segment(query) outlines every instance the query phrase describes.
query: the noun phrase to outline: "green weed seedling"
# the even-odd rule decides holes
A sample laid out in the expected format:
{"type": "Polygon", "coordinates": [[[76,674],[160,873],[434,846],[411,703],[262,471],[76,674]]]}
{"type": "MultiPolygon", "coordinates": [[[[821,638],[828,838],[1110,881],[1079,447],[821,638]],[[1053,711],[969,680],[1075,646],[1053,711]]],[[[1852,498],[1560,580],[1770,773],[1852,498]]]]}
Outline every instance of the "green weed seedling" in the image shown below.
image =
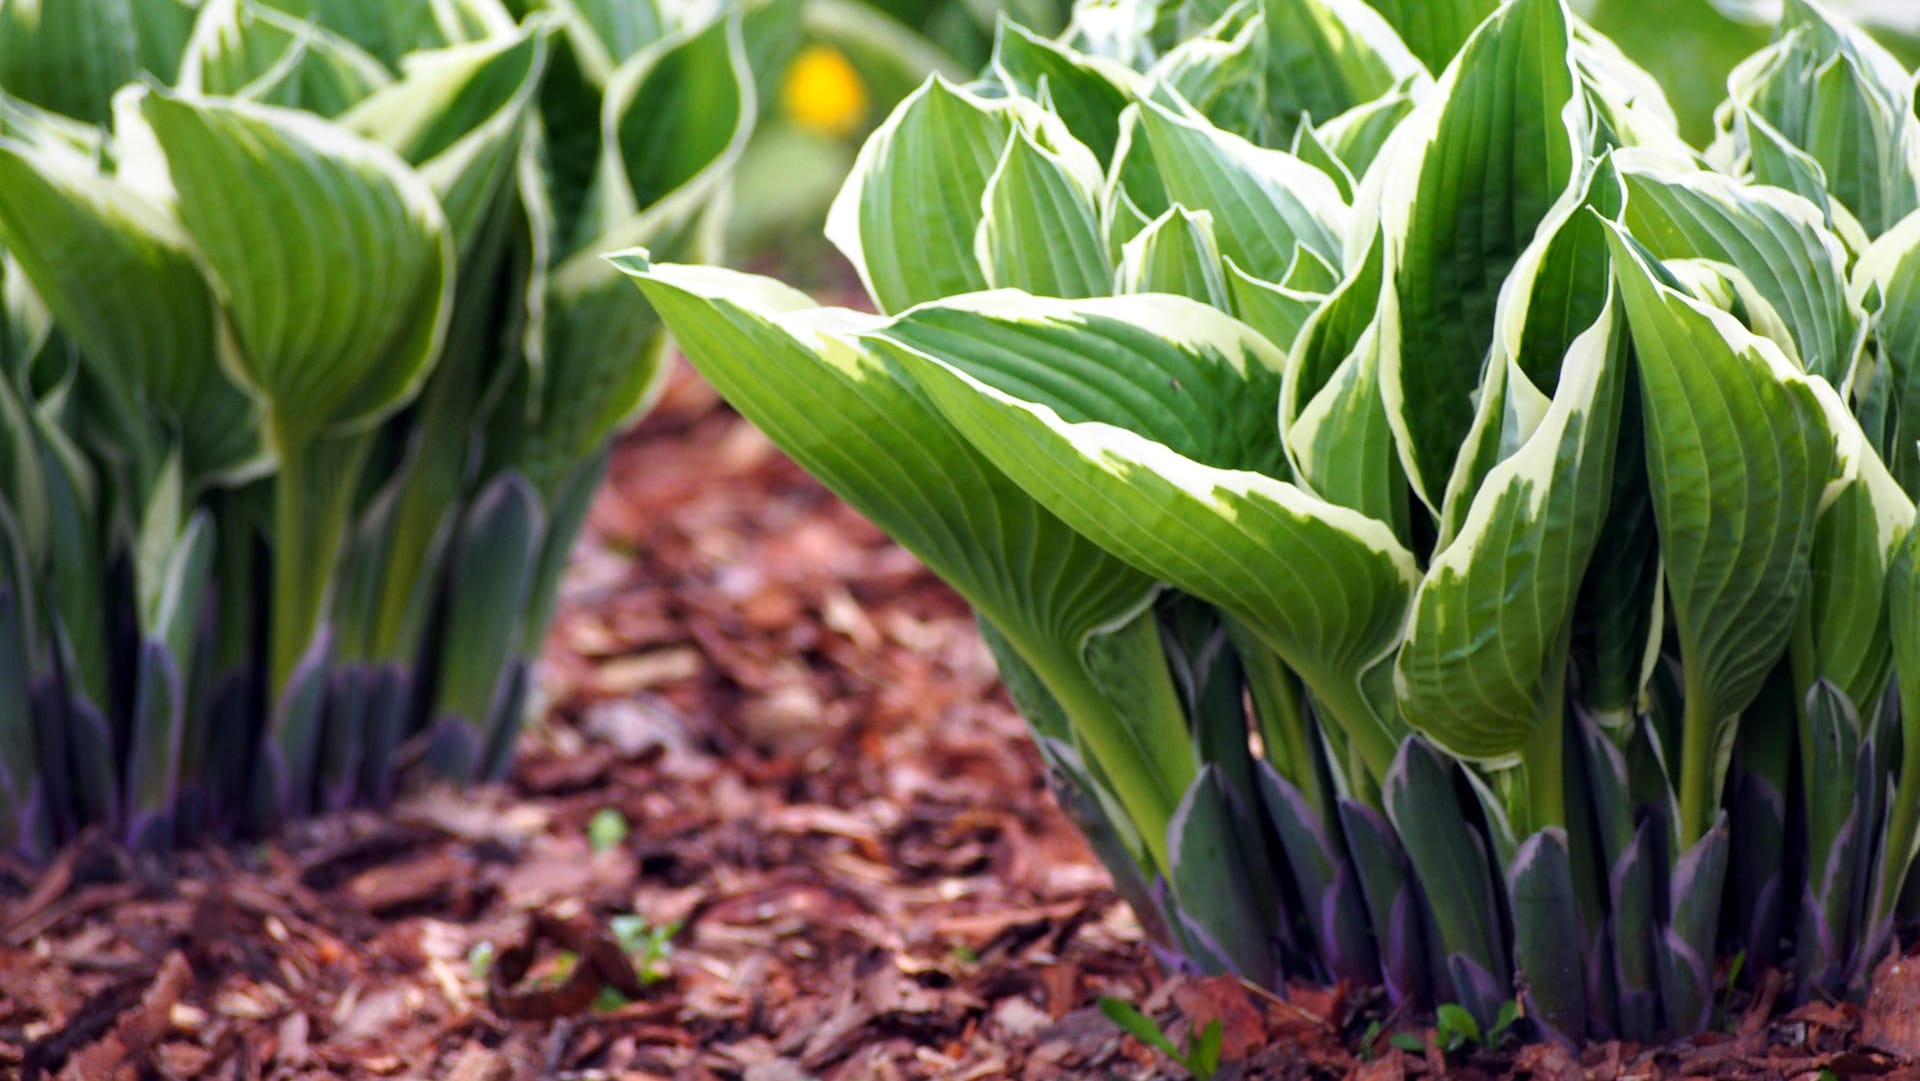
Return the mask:
{"type": "Polygon", "coordinates": [[[1219,1067],[1223,1032],[1219,1020],[1210,1021],[1195,1038],[1190,1038],[1184,1047],[1177,1046],[1163,1033],[1155,1022],[1129,1003],[1113,997],[1102,997],[1098,1004],[1103,1014],[1117,1026],[1143,1043],[1158,1050],[1180,1065],[1197,1081],[1210,1081],[1219,1067]]]}

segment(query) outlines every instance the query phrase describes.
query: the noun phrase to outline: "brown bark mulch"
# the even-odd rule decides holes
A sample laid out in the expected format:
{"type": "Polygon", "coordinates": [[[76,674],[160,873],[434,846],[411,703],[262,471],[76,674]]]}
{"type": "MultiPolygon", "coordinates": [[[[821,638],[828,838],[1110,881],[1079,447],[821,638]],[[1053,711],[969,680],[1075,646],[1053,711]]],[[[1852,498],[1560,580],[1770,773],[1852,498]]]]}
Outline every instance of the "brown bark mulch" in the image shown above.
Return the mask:
{"type": "Polygon", "coordinates": [[[1224,1078],[1920,1078],[1889,1050],[1920,1050],[1920,965],[1888,966],[1868,1007],[1816,1004],[1770,1020],[1766,993],[1737,1002],[1726,1030],[1674,1048],[1444,1048],[1366,995],[1297,987],[1285,1000],[1223,980],[1166,979],[1154,968],[1134,921],[1047,794],[1040,767],[960,601],[680,372],[661,408],[619,449],[571,575],[543,671],[550,719],[527,736],[511,783],[477,791],[415,790],[386,812],[362,811],[307,823],[268,843],[191,850],[164,864],[88,840],[40,871],[0,862],[0,1078],[419,1078],[500,1081],[517,1078],[859,1079],[1184,1077],[1183,1069],[1109,1023],[1096,1001],[1117,996],[1153,1014],[1176,1045],[1218,1020],[1224,1078]]]}

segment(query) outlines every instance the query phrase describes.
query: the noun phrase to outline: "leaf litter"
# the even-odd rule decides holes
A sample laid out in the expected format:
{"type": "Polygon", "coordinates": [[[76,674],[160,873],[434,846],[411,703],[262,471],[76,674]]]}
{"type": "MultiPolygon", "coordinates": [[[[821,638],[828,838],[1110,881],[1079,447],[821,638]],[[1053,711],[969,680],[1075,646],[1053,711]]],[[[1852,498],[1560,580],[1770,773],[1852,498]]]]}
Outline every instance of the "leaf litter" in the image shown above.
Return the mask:
{"type": "Polygon", "coordinates": [[[1731,1003],[1727,1029],[1670,1048],[1525,1046],[1440,1052],[1429,1029],[1382,1013],[1376,997],[1298,986],[1282,997],[1226,978],[1168,977],[1155,968],[1137,925],[1046,790],[1042,768],[961,602],[910,557],[805,476],[682,368],[655,414],[619,447],[572,568],[542,668],[547,720],[528,732],[511,782],[465,793],[417,787],[384,812],[349,812],[303,824],[270,841],[189,849],[165,865],[86,837],[42,870],[0,861],[0,1076],[36,1079],[604,1078],[742,1080],[1168,1078],[1183,1071],[1102,1014],[1102,997],[1137,1004],[1176,1046],[1218,1024],[1222,1078],[1867,1078],[1918,1078],[1920,963],[1884,965],[1867,1006],[1814,1004],[1769,1020],[1777,978],[1731,1003]]]}

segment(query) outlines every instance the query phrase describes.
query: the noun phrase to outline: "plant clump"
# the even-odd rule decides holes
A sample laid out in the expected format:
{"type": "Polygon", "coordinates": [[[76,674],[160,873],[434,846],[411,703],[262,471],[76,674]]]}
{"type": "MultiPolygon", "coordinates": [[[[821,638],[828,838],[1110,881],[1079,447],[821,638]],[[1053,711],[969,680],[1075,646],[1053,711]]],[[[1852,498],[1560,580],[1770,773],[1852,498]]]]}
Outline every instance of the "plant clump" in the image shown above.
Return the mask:
{"type": "Polygon", "coordinates": [[[793,0],[717,4],[300,0],[78,0],[0,6],[0,848],[36,858],[93,823],[150,847],[195,833],[261,829],[290,816],[390,795],[400,764],[420,758],[452,779],[499,777],[510,761],[561,571],[616,432],[649,404],[661,376],[662,328],[599,253],[641,243],[689,260],[708,258],[730,171],[753,128],[760,81],[774,85],[799,11],[793,0]]]}
{"type": "Polygon", "coordinates": [[[1785,965],[1799,997],[1853,994],[1892,942],[1920,831],[1920,443],[1920,135],[1910,74],[1873,40],[1809,0],[1789,0],[1770,44],[1733,71],[1710,146],[1684,143],[1659,85],[1558,0],[1263,0],[1199,4],[1086,1],[1057,41],[1003,23],[991,65],[970,85],[930,79],[871,136],[833,210],[828,233],[858,269],[880,315],[823,308],[779,283],[636,251],[616,256],[696,365],[745,416],[967,597],[1072,815],[1170,964],[1279,986],[1290,978],[1377,986],[1406,1007],[1457,1006],[1481,1033],[1505,1028],[1514,999],[1534,1034],[1648,1039],[1699,1031],[1712,1015],[1716,959],[1745,951],[1747,973],[1785,965]]]}

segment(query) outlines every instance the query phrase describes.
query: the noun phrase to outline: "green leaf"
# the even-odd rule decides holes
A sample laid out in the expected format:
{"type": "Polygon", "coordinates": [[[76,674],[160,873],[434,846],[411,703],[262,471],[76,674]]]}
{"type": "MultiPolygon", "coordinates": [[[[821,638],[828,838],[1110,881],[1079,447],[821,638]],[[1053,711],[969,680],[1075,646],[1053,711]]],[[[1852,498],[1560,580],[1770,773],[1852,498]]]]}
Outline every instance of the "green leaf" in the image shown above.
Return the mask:
{"type": "Polygon", "coordinates": [[[513,180],[526,119],[546,68],[550,31],[542,26],[468,45],[409,55],[403,78],[361,102],[339,120],[342,125],[393,150],[422,173],[434,190],[454,235],[464,264],[513,180]]]}
{"type": "Polygon", "coordinates": [[[1314,123],[1323,123],[1355,107],[1376,100],[1406,80],[1424,82],[1428,71],[1386,20],[1361,0],[1261,0],[1265,32],[1267,106],[1272,116],[1292,119],[1306,113],[1314,123]]]}
{"type": "Polygon", "coordinates": [[[1107,259],[1095,202],[1099,178],[1096,164],[1089,158],[1080,164],[1073,155],[1086,156],[1076,143],[1057,153],[1042,147],[1024,130],[1009,138],[1000,161],[988,183],[984,196],[985,213],[975,239],[975,252],[990,286],[1022,289],[1038,295],[1069,297],[1106,296],[1113,292],[1114,273],[1107,259]]]}
{"type": "Polygon", "coordinates": [[[1312,138],[1334,153],[1353,177],[1364,177],[1393,132],[1414,109],[1421,99],[1410,85],[1397,88],[1372,101],[1358,106],[1314,126],[1312,130],[1312,138]]]}
{"type": "Polygon", "coordinates": [[[591,851],[598,853],[606,852],[618,846],[628,836],[630,829],[627,819],[617,808],[603,807],[594,814],[588,823],[587,836],[591,851]]]}
{"type": "Polygon", "coordinates": [[[1540,224],[1574,179],[1585,139],[1584,111],[1569,58],[1568,15],[1559,0],[1514,0],[1478,29],[1432,94],[1398,130],[1369,175],[1357,206],[1378,205],[1387,244],[1386,332],[1381,334],[1380,390],[1412,488],[1429,507],[1438,510],[1458,454],[1474,419],[1474,404],[1502,283],[1540,224]]]}
{"type": "Polygon", "coordinates": [[[668,26],[668,16],[654,0],[546,0],[547,5],[577,19],[591,31],[596,44],[605,50],[610,66],[618,64],[664,36],[668,26]]]}
{"type": "Polygon", "coordinates": [[[1416,1034],[1408,1032],[1398,1032],[1388,1036],[1388,1042],[1397,1049],[1413,1055],[1425,1055],[1427,1048],[1426,1041],[1416,1034]]]}
{"type": "Polygon", "coordinates": [[[1137,122],[1170,202],[1214,211],[1216,235],[1221,252],[1254,275],[1276,281],[1285,274],[1297,243],[1337,262],[1349,210],[1332,181],[1318,169],[1286,153],[1267,149],[1151,101],[1138,104],[1137,122]]]}
{"type": "Polygon", "coordinates": [[[66,334],[80,345],[83,360],[103,391],[116,424],[108,437],[134,458],[138,472],[150,481],[171,442],[180,442],[190,483],[256,471],[263,455],[254,404],[229,380],[217,361],[219,334],[214,296],[195,261],[195,250],[170,211],[96,171],[92,162],[50,138],[36,144],[0,136],[0,243],[10,250],[66,334]]]}
{"type": "Polygon", "coordinates": [[[1442,1042],[1451,1044],[1463,1039],[1478,1044],[1483,1042],[1480,1026],[1471,1013],[1457,1003],[1445,1003],[1436,1008],[1437,1032],[1442,1042]]]}
{"type": "Polygon", "coordinates": [[[1320,293],[1298,290],[1251,277],[1231,262],[1226,262],[1226,281],[1232,304],[1214,306],[1231,308],[1241,320],[1261,333],[1279,349],[1290,352],[1313,313],[1328,299],[1320,293]]]}
{"type": "Polygon", "coordinates": [[[1893,400],[1897,437],[1888,441],[1887,464],[1910,496],[1920,493],[1920,455],[1915,448],[1915,434],[1920,432],[1920,212],[1908,215],[1868,248],[1853,269],[1852,293],[1878,299],[1870,320],[1878,348],[1878,362],[1887,369],[1890,395],[1893,400]]]}
{"type": "Polygon", "coordinates": [[[1861,311],[1846,293],[1846,246],[1825,228],[1819,208],[1784,191],[1738,184],[1727,177],[1696,170],[1644,152],[1628,150],[1613,155],[1628,195],[1623,220],[1628,232],[1657,259],[1707,258],[1735,266],[1788,325],[1798,366],[1841,387],[1850,378],[1859,348],[1861,311]]]}
{"type": "Polygon", "coordinates": [[[1499,0],[1368,0],[1372,7],[1380,11],[1415,55],[1423,61],[1429,70],[1438,72],[1447,66],[1478,25],[1500,6],[1499,0]]]}
{"type": "Polygon", "coordinates": [[[1514,266],[1495,311],[1495,325],[1474,422],[1454,466],[1443,501],[1437,548],[1450,546],[1485,481],[1487,472],[1527,441],[1546,415],[1572,344],[1592,327],[1611,297],[1611,275],[1603,221],[1618,218],[1622,193],[1609,163],[1603,160],[1552,210],[1514,266]]]}
{"type": "Polygon", "coordinates": [[[1187,40],[1160,58],[1145,74],[1154,89],[1150,94],[1160,100],[1176,99],[1216,127],[1264,145],[1277,142],[1269,132],[1269,117],[1263,80],[1265,45],[1260,19],[1234,29],[1229,36],[1203,36],[1187,40]]]}
{"type": "Polygon", "coordinates": [[[1774,344],[1660,280],[1642,252],[1616,231],[1612,240],[1616,273],[1637,352],[1652,499],[1686,684],[1684,741],[1676,772],[1682,787],[1678,837],[1688,846],[1705,833],[1724,775],[1734,722],[1786,648],[1809,577],[1809,559],[1818,509],[1834,468],[1833,440],[1814,390],[1774,344]]]}
{"type": "Polygon", "coordinates": [[[1911,77],[1893,56],[1858,28],[1835,20],[1813,5],[1798,0],[1787,5],[1777,42],[1736,67],[1728,80],[1730,98],[1751,108],[1822,167],[1832,195],[1856,217],[1869,235],[1877,236],[1920,204],[1920,121],[1913,114],[1911,77]]]}
{"type": "Polygon", "coordinates": [[[1876,928],[1892,916],[1916,855],[1920,855],[1920,785],[1915,779],[1920,777],[1920,681],[1911,677],[1920,670],[1920,529],[1909,530],[1888,571],[1886,607],[1896,671],[1896,684],[1900,709],[1900,773],[1886,827],[1879,884],[1872,905],[1872,923],[1876,928]]]}
{"type": "Polygon", "coordinates": [[[1177,1061],[1183,1061],[1184,1057],[1153,1021],[1133,1006],[1123,1000],[1108,996],[1098,999],[1099,1010],[1115,1025],[1144,1044],[1161,1051],[1177,1061]]]}
{"type": "Polygon", "coordinates": [[[1208,1021],[1194,1041],[1186,1058],[1189,1070],[1200,1081],[1209,1081],[1219,1068],[1223,1043],[1223,1024],[1218,1018],[1208,1021]]]}
{"type": "MultiPolygon", "coordinates": [[[[1212,215],[1206,211],[1193,212],[1176,204],[1125,244],[1117,274],[1117,293],[1166,293],[1185,296],[1223,310],[1230,308],[1219,249],[1214,236],[1212,215]]],[[[1283,345],[1288,343],[1270,333],[1269,339],[1283,345]]],[[[1284,324],[1284,316],[1269,322],[1284,324]]]]}
{"type": "Polygon", "coordinates": [[[694,365],[739,409],[793,457],[957,588],[1030,664],[1065,710],[1164,870],[1166,823],[1192,776],[1191,750],[1151,621],[1138,618],[1157,587],[1155,581],[1123,565],[1041,508],[955,431],[920,391],[894,348],[881,352],[852,337],[873,323],[851,313],[817,310],[805,297],[764,280],[720,271],[649,263],[641,254],[617,256],[615,265],[635,277],[694,365]],[[1110,701],[1089,670],[1086,651],[1093,640],[1116,628],[1121,650],[1146,650],[1117,665],[1166,684],[1151,695],[1110,701]]]}
{"type": "Polygon", "coordinates": [[[986,273],[975,257],[974,241],[984,216],[982,201],[1018,118],[1036,107],[1019,99],[986,100],[935,76],[905,100],[862,147],[851,176],[834,203],[828,219],[827,234],[860,273],[879,309],[891,313],[921,302],[988,287],[986,273]]]}
{"type": "Polygon", "coordinates": [[[1838,447],[1838,482],[1826,493],[1814,532],[1804,651],[1809,654],[1798,658],[1802,679],[1826,680],[1850,703],[1878,703],[1892,673],[1892,647],[1885,603],[1890,565],[1914,522],[1914,505],[1897,484],[1842,401],[1823,384],[1814,384],[1838,447]]]}
{"type": "Polygon", "coordinates": [[[67,116],[92,123],[107,121],[112,93],[135,76],[142,62],[140,9],[162,6],[137,0],[57,0],[37,2],[16,0],[0,6],[0,84],[7,92],[67,116]]]}
{"type": "Polygon", "coordinates": [[[545,524],[539,499],[523,478],[509,471],[494,478],[474,498],[452,542],[446,620],[432,720],[436,724],[461,724],[470,728],[475,756],[465,763],[449,763],[449,773],[461,781],[470,780],[488,741],[486,727],[510,668],[510,657],[522,639],[521,625],[536,554],[545,524]]]}
{"type": "Polygon", "coordinates": [[[1408,515],[1405,481],[1380,390],[1381,335],[1393,330],[1393,323],[1376,319],[1381,298],[1384,242],[1377,235],[1324,304],[1311,314],[1294,339],[1280,401],[1280,422],[1289,457],[1304,486],[1322,498],[1359,511],[1389,525],[1404,542],[1408,515]]]}
{"type": "Polygon", "coordinates": [[[268,104],[299,108],[330,117],[339,114],[392,81],[392,76],[378,59],[339,35],[253,0],[210,0],[201,10],[181,62],[179,89],[187,94],[242,98],[268,104]]]}
{"type": "Polygon", "coordinates": [[[1039,99],[1043,82],[1050,102],[1067,129],[1103,163],[1111,162],[1119,137],[1119,115],[1142,88],[1140,78],[1129,69],[1097,57],[1075,52],[1037,35],[1002,15],[997,23],[992,64],[993,71],[1007,87],[1028,98],[1039,99]]]}
{"type": "MultiPolygon", "coordinates": [[[[747,145],[757,114],[745,30],[736,15],[657,42],[622,65],[608,89],[603,117],[602,159],[596,181],[600,216],[581,219],[578,248],[553,271],[545,304],[544,368],[524,373],[534,389],[512,386],[508,392],[522,407],[500,418],[496,456],[523,472],[543,494],[552,491],[576,464],[593,454],[610,435],[645,410],[661,387],[666,371],[660,321],[645,304],[634,304],[623,276],[603,260],[601,252],[644,244],[666,258],[710,259],[717,235],[710,227],[709,209],[747,145]],[[698,112],[709,120],[699,131],[686,131],[681,119],[698,112]]],[[[529,213],[536,226],[545,214],[529,213]]]]}
{"type": "MultiPolygon", "coordinates": [[[[1057,309],[1061,340],[1078,342],[1060,358],[1082,367],[1074,382],[1051,387],[1020,372],[1017,351],[991,366],[958,351],[959,339],[939,344],[907,336],[921,353],[902,357],[924,391],[977,449],[1077,532],[1128,562],[1230,612],[1304,677],[1339,726],[1364,745],[1363,758],[1383,776],[1399,729],[1390,709],[1361,688],[1362,676],[1393,647],[1414,575],[1412,559],[1384,526],[1247,467],[1278,470],[1277,447],[1256,441],[1262,399],[1241,391],[1217,400],[1233,403],[1228,426],[1203,401],[1278,365],[1264,341],[1225,316],[1181,298],[1153,296],[1082,302],[1057,309]],[[1113,379],[1128,369],[1093,359],[1120,342],[1138,357],[1168,356],[1123,384],[1113,379]],[[1182,366],[1213,357],[1190,376],[1167,364],[1178,357],[1182,366]],[[1095,332],[1072,337],[1072,323],[1081,319],[1095,332]],[[1144,427],[1144,434],[1115,424],[1120,419],[1144,427]]],[[[1040,309],[997,294],[948,309],[972,312],[984,335],[1048,324],[1040,309]]],[[[935,309],[921,309],[912,319],[923,325],[935,309]]],[[[888,333],[906,338],[912,323],[888,333]]]]}
{"type": "Polygon", "coordinates": [[[1566,635],[1578,591],[1607,510],[1621,400],[1626,386],[1626,338],[1610,303],[1592,327],[1571,345],[1558,389],[1544,418],[1518,450],[1488,473],[1456,538],[1432,562],[1416,596],[1411,621],[1395,667],[1401,709],[1408,722],[1457,756],[1497,765],[1515,763],[1541,725],[1559,726],[1559,692],[1566,662],[1566,635]]]}
{"type": "Polygon", "coordinates": [[[431,189],[391,153],[304,114],[242,103],[193,102],[152,92],[139,105],[167,159],[182,218],[226,317],[225,358],[231,369],[266,401],[275,426],[309,435],[369,424],[410,398],[435,359],[451,304],[454,247],[431,189]]]}

